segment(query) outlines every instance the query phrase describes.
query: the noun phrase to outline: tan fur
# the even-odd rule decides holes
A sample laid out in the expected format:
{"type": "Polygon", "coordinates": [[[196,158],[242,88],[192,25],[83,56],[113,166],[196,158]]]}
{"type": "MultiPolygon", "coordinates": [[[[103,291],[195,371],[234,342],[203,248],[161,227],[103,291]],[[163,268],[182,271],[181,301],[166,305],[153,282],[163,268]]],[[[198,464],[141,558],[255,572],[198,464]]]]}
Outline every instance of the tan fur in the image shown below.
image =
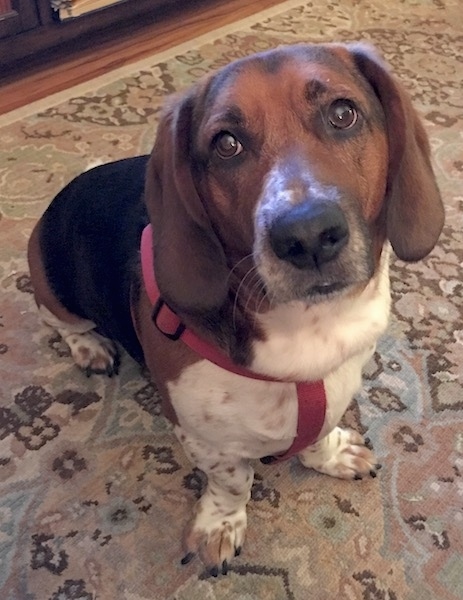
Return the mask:
{"type": "Polygon", "coordinates": [[[81,321],[81,318],[69,312],[60,302],[56,297],[49,285],[43,264],[41,248],[40,247],[40,239],[41,221],[39,221],[32,231],[28,246],[28,258],[31,280],[34,290],[34,294],[35,300],[38,306],[44,306],[58,319],[64,323],[72,325],[77,324],[81,321]]]}

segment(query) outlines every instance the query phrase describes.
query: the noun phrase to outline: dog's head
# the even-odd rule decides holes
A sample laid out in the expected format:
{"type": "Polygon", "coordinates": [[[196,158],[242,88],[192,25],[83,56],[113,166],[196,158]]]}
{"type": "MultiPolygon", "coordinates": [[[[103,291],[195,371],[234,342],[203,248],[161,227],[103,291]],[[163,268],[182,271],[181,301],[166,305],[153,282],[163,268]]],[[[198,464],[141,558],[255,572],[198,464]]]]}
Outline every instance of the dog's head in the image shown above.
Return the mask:
{"type": "Polygon", "coordinates": [[[371,48],[360,45],[327,45],[289,46],[242,59],[217,72],[171,102],[162,118],[147,174],[146,201],[154,229],[155,265],[159,286],[167,301],[178,310],[192,313],[206,311],[222,306],[235,280],[266,294],[273,303],[297,300],[316,303],[346,290],[366,285],[377,269],[384,241],[388,238],[397,256],[406,261],[420,260],[434,247],[443,225],[443,208],[430,162],[428,139],[408,97],[371,48]]]}

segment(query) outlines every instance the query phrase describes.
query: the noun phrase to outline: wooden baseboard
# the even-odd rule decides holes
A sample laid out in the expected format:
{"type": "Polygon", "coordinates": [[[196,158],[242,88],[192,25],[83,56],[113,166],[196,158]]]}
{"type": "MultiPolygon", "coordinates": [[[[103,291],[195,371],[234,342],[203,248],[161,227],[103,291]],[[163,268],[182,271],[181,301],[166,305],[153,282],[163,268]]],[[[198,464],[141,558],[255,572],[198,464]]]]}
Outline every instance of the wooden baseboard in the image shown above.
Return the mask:
{"type": "MultiPolygon", "coordinates": [[[[42,25],[19,33],[14,37],[0,39],[0,66],[3,76],[9,76],[10,72],[27,69],[32,64],[36,64],[49,54],[42,54],[49,50],[66,54],[72,51],[77,51],[95,43],[96,36],[108,34],[117,35],[119,30],[123,31],[129,27],[137,28],[137,23],[161,20],[171,11],[180,9],[183,0],[136,0],[136,11],[134,11],[132,2],[124,2],[76,17],[60,21],[58,15],[52,11],[48,0],[46,8],[41,4],[41,15],[42,25]]],[[[199,0],[198,4],[210,2],[214,0],[199,0]]]]}
{"type": "Polygon", "coordinates": [[[75,45],[71,47],[56,49],[41,56],[40,61],[31,61],[21,69],[3,75],[0,97],[0,115],[103,74],[179,44],[279,4],[282,0],[255,0],[251,3],[247,0],[207,0],[187,2],[183,0],[177,7],[165,12],[156,22],[132,22],[116,29],[112,28],[102,32],[89,43],[81,39],[81,46],[75,45]]]}

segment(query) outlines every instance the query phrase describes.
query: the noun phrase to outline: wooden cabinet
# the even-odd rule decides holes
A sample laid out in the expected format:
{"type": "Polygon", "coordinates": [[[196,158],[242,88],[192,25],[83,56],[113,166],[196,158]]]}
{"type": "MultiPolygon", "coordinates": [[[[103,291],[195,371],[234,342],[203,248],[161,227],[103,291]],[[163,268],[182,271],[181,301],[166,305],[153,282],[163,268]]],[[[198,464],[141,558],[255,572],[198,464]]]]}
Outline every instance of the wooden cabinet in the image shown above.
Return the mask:
{"type": "Polygon", "coordinates": [[[110,30],[116,36],[118,27],[134,25],[143,17],[144,23],[149,19],[161,19],[164,12],[181,7],[185,0],[123,0],[101,9],[81,16],[60,21],[51,7],[50,0],[0,0],[0,77],[17,69],[29,61],[38,61],[47,51],[60,47],[65,51],[74,50],[86,45],[91,46],[103,30],[110,30]]]}
{"type": "Polygon", "coordinates": [[[39,20],[37,6],[33,0],[0,0],[0,39],[12,36],[24,31],[26,31],[38,26],[39,20]]]}

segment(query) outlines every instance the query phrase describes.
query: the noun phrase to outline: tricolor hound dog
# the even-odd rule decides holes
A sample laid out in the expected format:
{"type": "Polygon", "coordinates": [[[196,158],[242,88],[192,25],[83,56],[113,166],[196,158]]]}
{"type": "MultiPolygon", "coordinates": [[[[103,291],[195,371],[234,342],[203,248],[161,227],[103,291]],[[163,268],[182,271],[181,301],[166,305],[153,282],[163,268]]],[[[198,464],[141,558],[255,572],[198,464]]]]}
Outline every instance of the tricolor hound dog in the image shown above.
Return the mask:
{"type": "Polygon", "coordinates": [[[389,246],[404,261],[422,260],[433,248],[443,227],[444,211],[431,166],[428,139],[407,94],[371,48],[358,44],[301,45],[280,48],[239,60],[205,78],[166,104],[152,154],[99,166],[77,177],[55,198],[34,229],[29,244],[29,261],[35,296],[43,320],[57,330],[70,347],[75,363],[88,372],[113,374],[118,367],[115,339],[138,361],[146,363],[163,397],[165,414],[173,421],[178,438],[191,462],[208,475],[208,483],[184,534],[184,564],[198,554],[214,575],[224,571],[243,545],[247,521],[246,510],[253,479],[252,459],[280,460],[295,454],[303,465],[335,477],[354,479],[377,474],[377,460],[358,433],[338,428],[338,423],[361,383],[361,373],[388,321],[390,302],[388,267],[389,246]]]}

